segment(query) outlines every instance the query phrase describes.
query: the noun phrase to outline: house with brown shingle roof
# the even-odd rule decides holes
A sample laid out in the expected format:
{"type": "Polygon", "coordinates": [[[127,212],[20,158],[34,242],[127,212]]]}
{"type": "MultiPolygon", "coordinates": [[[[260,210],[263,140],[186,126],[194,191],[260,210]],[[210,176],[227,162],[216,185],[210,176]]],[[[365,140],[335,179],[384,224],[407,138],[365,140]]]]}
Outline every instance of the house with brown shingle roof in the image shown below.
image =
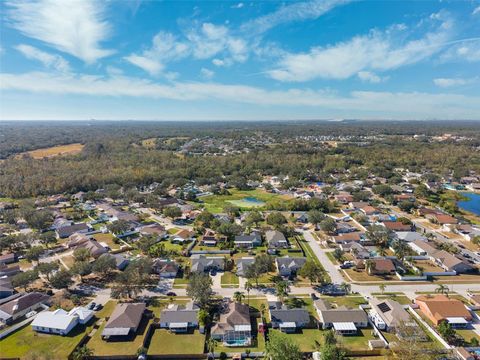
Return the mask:
{"type": "Polygon", "coordinates": [[[462,302],[456,299],[451,299],[444,295],[437,295],[433,296],[429,295],[423,295],[416,298],[415,302],[419,307],[420,311],[435,325],[439,325],[442,321],[446,321],[454,327],[460,328],[465,327],[472,321],[472,316],[470,312],[462,302]]]}
{"type": "Polygon", "coordinates": [[[0,306],[0,320],[4,322],[9,323],[23,316],[29,312],[37,309],[48,302],[50,298],[49,296],[38,292],[30,292],[32,293],[27,293],[19,297],[5,303],[0,306]]]}
{"type": "Polygon", "coordinates": [[[250,314],[248,305],[235,302],[231,302],[228,307],[228,311],[220,315],[220,320],[211,328],[211,338],[222,341],[224,346],[238,347],[250,345],[252,339],[250,314]]]}
{"type": "Polygon", "coordinates": [[[139,326],[146,308],[145,303],[121,303],[117,304],[105,326],[102,332],[102,338],[107,339],[113,336],[127,336],[132,333],[136,332],[139,326]]]}
{"type": "Polygon", "coordinates": [[[368,269],[369,274],[372,275],[386,275],[395,274],[396,269],[394,264],[392,260],[387,258],[378,258],[374,259],[369,260],[374,263],[374,266],[368,269]]]}

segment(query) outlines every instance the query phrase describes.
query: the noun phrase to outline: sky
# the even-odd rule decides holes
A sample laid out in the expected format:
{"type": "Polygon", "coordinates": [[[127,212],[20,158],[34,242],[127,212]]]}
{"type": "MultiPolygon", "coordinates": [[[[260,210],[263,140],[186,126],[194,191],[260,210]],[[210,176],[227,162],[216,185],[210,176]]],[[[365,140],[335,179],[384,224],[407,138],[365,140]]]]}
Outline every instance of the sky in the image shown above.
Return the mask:
{"type": "Polygon", "coordinates": [[[297,1],[179,1],[8,0],[0,2],[0,120],[134,119],[143,120],[212,120],[355,119],[480,119],[480,0],[406,1],[315,0],[297,1]]]}

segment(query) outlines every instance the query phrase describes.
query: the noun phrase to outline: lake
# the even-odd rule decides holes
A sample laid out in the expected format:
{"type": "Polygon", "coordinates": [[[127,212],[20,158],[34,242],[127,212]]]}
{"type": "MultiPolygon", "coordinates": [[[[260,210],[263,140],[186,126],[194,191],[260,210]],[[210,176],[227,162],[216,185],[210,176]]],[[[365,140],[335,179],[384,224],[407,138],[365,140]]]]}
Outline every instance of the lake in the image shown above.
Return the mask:
{"type": "Polygon", "coordinates": [[[469,200],[464,201],[460,201],[457,203],[460,208],[466,211],[468,211],[477,215],[480,215],[480,194],[474,193],[463,193],[461,194],[469,199],[469,200]]]}

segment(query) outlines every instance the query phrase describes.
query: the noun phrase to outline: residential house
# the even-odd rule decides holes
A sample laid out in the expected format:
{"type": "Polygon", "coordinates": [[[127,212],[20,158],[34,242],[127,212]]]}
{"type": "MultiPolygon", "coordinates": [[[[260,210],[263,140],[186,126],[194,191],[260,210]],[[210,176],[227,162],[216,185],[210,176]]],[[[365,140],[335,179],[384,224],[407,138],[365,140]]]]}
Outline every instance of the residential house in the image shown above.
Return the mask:
{"type": "Polygon", "coordinates": [[[353,255],[355,259],[367,259],[371,257],[371,255],[370,251],[360,244],[353,242],[352,242],[344,244],[340,244],[339,248],[345,252],[349,252],[353,255]]]}
{"type": "Polygon", "coordinates": [[[396,202],[409,201],[414,202],[415,200],[415,196],[411,194],[397,194],[399,195],[394,195],[394,199],[396,202]]]}
{"type": "Polygon", "coordinates": [[[0,264],[0,277],[10,277],[15,275],[21,272],[20,266],[18,265],[9,265],[0,264]]]}
{"type": "Polygon", "coordinates": [[[370,276],[371,275],[394,275],[396,270],[395,265],[391,259],[385,258],[377,258],[369,260],[372,261],[374,265],[373,266],[368,268],[367,270],[370,276]]]}
{"type": "Polygon", "coordinates": [[[76,307],[69,312],[64,311],[63,309],[59,309],[52,311],[45,311],[41,312],[36,316],[31,325],[34,331],[53,334],[66,335],[79,324],[86,324],[93,316],[94,312],[85,308],[76,307]]]}
{"type": "Polygon", "coordinates": [[[128,336],[128,335],[136,332],[143,317],[146,307],[145,303],[118,303],[109,318],[101,334],[104,339],[109,339],[110,337],[123,336],[128,336]]]}
{"type": "Polygon", "coordinates": [[[246,272],[249,266],[250,266],[255,262],[255,258],[253,257],[243,257],[237,260],[236,261],[236,274],[239,276],[244,277],[246,276],[246,272]]]}
{"type": "Polygon", "coordinates": [[[388,332],[395,332],[402,326],[414,326],[416,323],[412,319],[409,314],[400,303],[391,299],[381,299],[373,298],[369,301],[371,308],[369,314],[372,321],[380,330],[384,330],[388,332]]]}
{"type": "Polygon", "coordinates": [[[338,203],[346,205],[344,204],[347,204],[353,202],[354,199],[353,196],[347,193],[343,193],[335,195],[335,199],[338,203]]]}
{"type": "Polygon", "coordinates": [[[346,244],[352,242],[356,242],[365,243],[365,233],[359,232],[352,232],[350,233],[346,233],[338,235],[332,236],[331,239],[335,244],[346,244]]]}
{"type": "Polygon", "coordinates": [[[288,333],[294,333],[308,325],[310,321],[310,317],[309,313],[306,309],[300,308],[293,308],[289,309],[286,305],[284,305],[280,302],[269,302],[269,309],[272,328],[279,329],[283,332],[288,333]]]}
{"type": "Polygon", "coordinates": [[[87,249],[92,257],[97,258],[101,255],[106,253],[107,249],[104,247],[94,239],[89,238],[82,234],[75,233],[70,236],[70,240],[67,243],[67,247],[75,249],[83,248],[87,249]]]}
{"type": "Polygon", "coordinates": [[[144,236],[152,235],[157,237],[161,239],[162,238],[164,238],[167,234],[165,227],[159,224],[154,224],[150,225],[144,226],[139,229],[140,234],[144,236]]]}
{"type": "Polygon", "coordinates": [[[177,264],[174,260],[166,259],[155,259],[153,262],[152,268],[154,273],[158,274],[160,278],[175,278],[178,272],[179,268],[177,264]]]}
{"type": "Polygon", "coordinates": [[[120,254],[115,254],[105,253],[99,256],[101,257],[98,258],[105,257],[110,257],[114,259],[115,261],[115,265],[118,270],[123,270],[128,266],[129,262],[129,260],[122,255],[120,254]]]}
{"type": "Polygon", "coordinates": [[[472,320],[472,316],[470,312],[460,300],[449,298],[444,295],[437,295],[433,296],[429,295],[422,295],[415,298],[415,302],[418,306],[420,310],[434,325],[438,326],[441,322],[446,321],[454,328],[465,328],[472,320]]]}
{"type": "Polygon", "coordinates": [[[458,225],[453,228],[453,231],[459,234],[465,239],[469,241],[473,240],[475,237],[479,237],[480,235],[480,229],[471,225],[467,224],[460,224],[462,225],[458,225]]]}
{"type": "Polygon", "coordinates": [[[3,265],[14,263],[18,261],[17,257],[15,253],[6,253],[8,254],[1,255],[0,258],[0,264],[4,264],[3,265]]]}
{"type": "Polygon", "coordinates": [[[300,257],[291,257],[287,256],[285,257],[278,257],[275,259],[278,271],[280,275],[285,277],[296,276],[297,272],[304,266],[306,262],[306,258],[300,257]]]}
{"type": "Polygon", "coordinates": [[[249,308],[248,305],[235,302],[230,302],[228,306],[228,310],[226,313],[222,313],[218,322],[211,328],[211,337],[216,340],[221,341],[224,346],[235,347],[242,347],[249,346],[252,341],[252,331],[249,308]]]}
{"type": "Polygon", "coordinates": [[[418,254],[424,256],[428,256],[430,260],[436,263],[446,271],[450,272],[463,273],[469,272],[475,270],[471,265],[452,254],[446,251],[437,249],[431,245],[433,243],[416,240],[407,244],[418,254]]]}
{"type": "Polygon", "coordinates": [[[226,242],[228,238],[224,236],[216,233],[216,232],[210,229],[207,229],[201,239],[201,244],[205,246],[216,246],[218,242],[226,242]]]}
{"type": "Polygon", "coordinates": [[[418,240],[421,241],[427,241],[427,238],[426,238],[421,234],[417,232],[413,231],[399,231],[395,232],[394,237],[405,242],[413,242],[418,240]]]}
{"type": "Polygon", "coordinates": [[[37,292],[33,292],[27,293],[19,297],[7,302],[0,305],[0,320],[6,323],[10,323],[23,316],[29,312],[37,309],[41,307],[49,301],[50,297],[44,294],[37,292]]]}
{"type": "Polygon", "coordinates": [[[223,271],[225,266],[225,262],[223,257],[207,257],[204,255],[191,255],[191,272],[207,272],[212,270],[219,271],[223,271]]]}
{"type": "Polygon", "coordinates": [[[2,299],[12,295],[14,293],[14,289],[11,282],[11,279],[7,277],[1,277],[0,280],[0,299],[2,299]]]}
{"type": "Polygon", "coordinates": [[[268,245],[269,248],[276,248],[274,249],[282,248],[286,248],[290,245],[282,232],[275,230],[267,230],[265,234],[266,241],[268,245]]]}
{"type": "Polygon", "coordinates": [[[262,242],[261,234],[257,231],[253,231],[252,233],[248,234],[239,235],[235,236],[234,242],[234,246],[238,247],[239,248],[249,248],[247,249],[253,248],[259,246],[261,246],[262,242]]]}
{"type": "Polygon", "coordinates": [[[454,217],[447,214],[440,213],[436,213],[428,215],[426,217],[436,223],[443,226],[448,225],[454,225],[458,223],[458,220],[454,217]]]}
{"type": "Polygon", "coordinates": [[[190,231],[186,229],[181,229],[183,230],[180,230],[175,234],[171,236],[172,242],[177,243],[181,243],[188,242],[194,240],[195,234],[193,231],[190,231]]]}
{"type": "Polygon", "coordinates": [[[336,333],[343,335],[357,334],[359,328],[366,328],[368,325],[368,317],[365,311],[361,309],[353,309],[342,306],[335,308],[333,308],[327,300],[319,299],[313,303],[319,317],[319,323],[323,330],[333,328],[336,333]]]}
{"type": "Polygon", "coordinates": [[[410,232],[412,229],[412,224],[405,224],[401,222],[397,221],[386,221],[382,223],[388,230],[395,231],[410,232]]]}
{"type": "Polygon", "coordinates": [[[177,333],[185,333],[192,329],[198,328],[199,324],[198,319],[198,315],[199,307],[192,302],[185,305],[172,304],[166,309],[161,312],[160,319],[160,328],[168,329],[172,332],[177,333]]]}
{"type": "Polygon", "coordinates": [[[75,233],[79,233],[84,234],[89,232],[93,230],[92,229],[90,225],[86,223],[77,223],[79,224],[75,224],[61,227],[62,228],[57,228],[56,231],[57,237],[62,239],[70,236],[75,233]]]}

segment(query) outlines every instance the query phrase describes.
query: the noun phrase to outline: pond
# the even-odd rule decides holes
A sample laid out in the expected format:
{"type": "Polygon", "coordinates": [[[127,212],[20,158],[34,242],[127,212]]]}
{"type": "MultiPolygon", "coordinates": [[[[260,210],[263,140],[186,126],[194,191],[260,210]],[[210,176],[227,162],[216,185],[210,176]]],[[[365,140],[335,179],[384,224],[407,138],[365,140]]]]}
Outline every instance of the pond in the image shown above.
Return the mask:
{"type": "Polygon", "coordinates": [[[233,204],[239,207],[247,208],[256,207],[260,207],[266,204],[264,202],[260,200],[255,197],[245,197],[245,198],[238,200],[229,200],[228,202],[233,204]]]}
{"type": "Polygon", "coordinates": [[[474,193],[462,193],[462,195],[469,199],[468,200],[462,201],[457,202],[458,206],[463,210],[473,213],[477,215],[480,215],[480,194],[474,193]]]}

